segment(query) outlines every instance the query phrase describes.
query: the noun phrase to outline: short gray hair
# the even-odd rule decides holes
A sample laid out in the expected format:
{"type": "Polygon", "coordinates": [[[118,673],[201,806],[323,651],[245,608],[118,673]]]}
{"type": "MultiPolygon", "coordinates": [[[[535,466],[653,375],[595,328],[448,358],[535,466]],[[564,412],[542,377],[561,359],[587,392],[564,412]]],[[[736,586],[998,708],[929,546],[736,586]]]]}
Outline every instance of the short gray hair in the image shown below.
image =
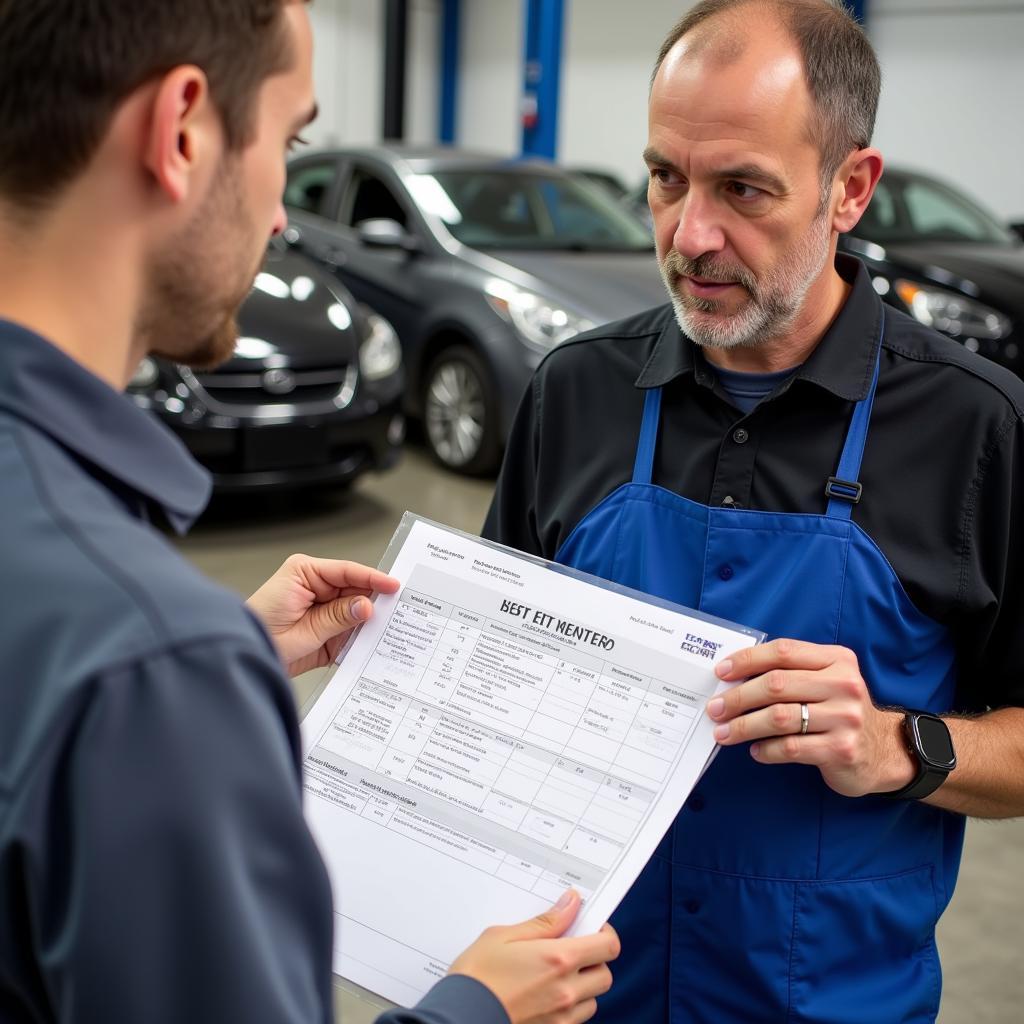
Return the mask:
{"type": "Polygon", "coordinates": [[[816,114],[814,122],[808,126],[811,138],[817,140],[821,158],[820,172],[824,205],[829,193],[828,185],[850,152],[868,146],[872,138],[881,84],[881,73],[876,54],[863,29],[840,0],[701,0],[672,28],[661,47],[652,77],[652,83],[665,58],[678,41],[699,25],[720,14],[748,6],[757,6],[776,10],[799,46],[803,60],[805,76],[816,114]]]}

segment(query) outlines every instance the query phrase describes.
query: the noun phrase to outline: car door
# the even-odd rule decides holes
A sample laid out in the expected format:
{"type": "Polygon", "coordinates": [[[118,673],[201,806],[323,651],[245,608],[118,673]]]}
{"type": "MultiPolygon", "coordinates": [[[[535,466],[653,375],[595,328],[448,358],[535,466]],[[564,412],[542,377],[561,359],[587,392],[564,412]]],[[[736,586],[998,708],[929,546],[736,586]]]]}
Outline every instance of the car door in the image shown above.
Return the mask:
{"type": "MultiPolygon", "coordinates": [[[[359,301],[367,303],[391,322],[404,344],[410,343],[422,318],[424,285],[422,281],[421,263],[430,257],[424,245],[424,234],[414,210],[391,174],[368,161],[352,158],[340,168],[329,205],[320,208],[325,217],[302,210],[296,212],[295,219],[301,233],[303,248],[340,278],[359,301]],[[403,248],[381,248],[364,244],[359,235],[359,225],[368,220],[391,220],[399,224],[421,249],[415,253],[403,248]]],[[[298,194],[300,183],[297,178],[295,187],[298,194]]]]}

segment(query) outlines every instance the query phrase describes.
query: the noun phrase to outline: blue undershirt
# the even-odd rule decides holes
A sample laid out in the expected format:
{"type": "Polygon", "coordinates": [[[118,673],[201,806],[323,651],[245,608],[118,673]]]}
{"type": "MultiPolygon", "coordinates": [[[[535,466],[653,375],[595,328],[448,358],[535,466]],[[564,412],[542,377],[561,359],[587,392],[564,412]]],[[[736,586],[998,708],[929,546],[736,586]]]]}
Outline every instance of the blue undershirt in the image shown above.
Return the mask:
{"type": "Polygon", "coordinates": [[[788,368],[781,371],[766,373],[738,372],[715,366],[715,371],[723,388],[733,404],[745,414],[749,414],[758,404],[763,399],[773,392],[783,381],[793,373],[793,368],[788,368]]]}

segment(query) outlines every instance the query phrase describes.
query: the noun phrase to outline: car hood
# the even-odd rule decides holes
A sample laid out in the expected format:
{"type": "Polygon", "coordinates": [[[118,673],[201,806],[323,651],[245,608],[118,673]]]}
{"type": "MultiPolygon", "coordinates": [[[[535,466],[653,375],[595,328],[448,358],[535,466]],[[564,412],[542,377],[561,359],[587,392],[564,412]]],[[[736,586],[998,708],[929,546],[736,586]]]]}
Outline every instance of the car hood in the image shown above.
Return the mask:
{"type": "Polygon", "coordinates": [[[238,373],[258,360],[269,366],[308,367],[328,367],[348,364],[357,358],[359,340],[363,335],[363,320],[355,301],[340,284],[328,278],[303,255],[271,248],[268,252],[253,289],[243,304],[237,316],[240,340],[236,353],[223,369],[238,373]]]}
{"type": "Polygon", "coordinates": [[[991,302],[1016,318],[1024,314],[1024,246],[1009,246],[977,244],[944,243],[940,244],[885,245],[886,253],[891,260],[919,273],[922,277],[943,285],[955,287],[969,295],[991,302]]]}
{"type": "Polygon", "coordinates": [[[563,301],[573,309],[597,324],[613,321],[666,302],[668,297],[653,253],[556,253],[529,251],[500,250],[490,251],[486,255],[536,279],[536,289],[548,298],[563,301]]]}

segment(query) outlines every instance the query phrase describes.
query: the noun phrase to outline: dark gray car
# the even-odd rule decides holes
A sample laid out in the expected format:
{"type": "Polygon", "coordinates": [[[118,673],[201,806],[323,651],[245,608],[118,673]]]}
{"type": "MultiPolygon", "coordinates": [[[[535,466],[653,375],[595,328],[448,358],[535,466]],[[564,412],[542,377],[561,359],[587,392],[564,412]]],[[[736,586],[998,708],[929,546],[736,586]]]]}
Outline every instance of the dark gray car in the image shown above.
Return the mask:
{"type": "Polygon", "coordinates": [[[533,369],[548,350],[578,332],[666,301],[649,232],[599,188],[546,163],[509,161],[491,156],[434,148],[379,147],[374,149],[322,152],[305,156],[290,164],[285,200],[291,222],[284,238],[336,273],[358,300],[371,305],[393,324],[402,344],[407,376],[406,411],[424,421],[428,443],[441,464],[468,473],[488,472],[496,467],[513,415],[533,369]]]}

